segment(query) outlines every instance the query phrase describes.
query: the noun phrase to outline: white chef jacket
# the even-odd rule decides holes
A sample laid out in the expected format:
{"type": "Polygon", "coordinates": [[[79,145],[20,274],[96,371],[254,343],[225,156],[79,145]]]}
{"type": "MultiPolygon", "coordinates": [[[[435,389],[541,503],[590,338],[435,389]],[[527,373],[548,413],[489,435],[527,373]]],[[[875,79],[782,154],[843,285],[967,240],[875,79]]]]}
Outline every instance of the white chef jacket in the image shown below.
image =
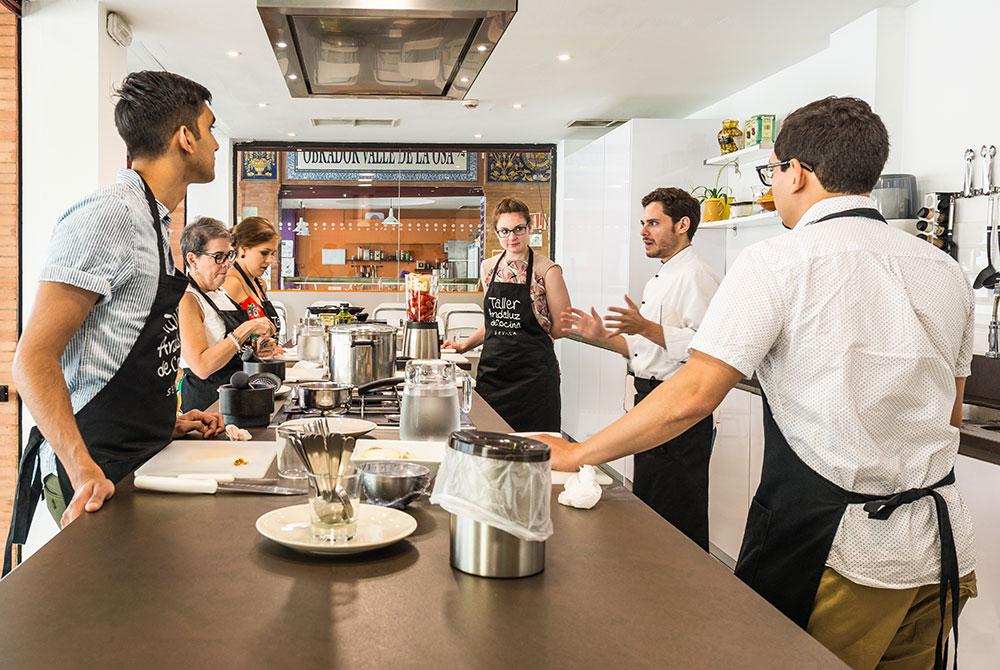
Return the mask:
{"type": "Polygon", "coordinates": [[[718,277],[690,245],[665,261],[659,270],[645,285],[639,307],[642,316],[661,325],[664,332],[665,348],[640,335],[625,335],[628,351],[629,371],[637,377],[662,381],[670,377],[687,360],[689,343],[698,329],[720,281],[718,277]]]}
{"type": "MultiPolygon", "coordinates": [[[[810,224],[827,215],[855,208],[875,208],[875,202],[866,196],[828,198],[811,207],[793,231],[745,248],[727,274],[690,347],[734,366],[748,378],[755,370],[779,428],[794,453],[818,474],[846,490],[882,496],[935,484],[953,469],[959,444],[959,430],[949,424],[955,397],[955,378],[970,376],[974,325],[974,294],[958,263],[929,243],[872,219],[849,217],[810,224]]],[[[900,589],[940,582],[940,541],[933,498],[927,497],[896,509],[887,520],[870,520],[860,504],[847,506],[826,564],[850,580],[866,586],[900,589]]],[[[948,504],[961,576],[974,569],[972,521],[956,484],[937,489],[948,504]]]]}

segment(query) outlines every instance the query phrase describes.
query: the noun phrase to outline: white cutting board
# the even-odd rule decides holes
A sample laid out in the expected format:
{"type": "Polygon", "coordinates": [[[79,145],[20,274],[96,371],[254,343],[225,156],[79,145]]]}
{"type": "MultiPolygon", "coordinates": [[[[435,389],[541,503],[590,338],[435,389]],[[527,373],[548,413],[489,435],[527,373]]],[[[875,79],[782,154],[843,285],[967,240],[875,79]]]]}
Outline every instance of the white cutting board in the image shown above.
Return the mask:
{"type": "Polygon", "coordinates": [[[207,440],[178,440],[172,442],[143,465],[135,471],[135,475],[176,476],[183,474],[230,474],[237,478],[264,478],[276,455],[276,443],[272,441],[248,441],[242,442],[207,440]],[[240,458],[246,461],[246,465],[234,465],[235,461],[240,458]]]}
{"type": "MultiPolygon", "coordinates": [[[[577,473],[552,470],[551,472],[553,485],[564,485],[570,476],[577,473]]],[[[608,486],[613,484],[613,479],[598,468],[596,471],[595,481],[602,486],[608,486]]],[[[533,432],[512,433],[512,435],[522,437],[529,437],[533,435],[546,435],[556,437],[561,437],[561,433],[538,431],[533,432]]]]}

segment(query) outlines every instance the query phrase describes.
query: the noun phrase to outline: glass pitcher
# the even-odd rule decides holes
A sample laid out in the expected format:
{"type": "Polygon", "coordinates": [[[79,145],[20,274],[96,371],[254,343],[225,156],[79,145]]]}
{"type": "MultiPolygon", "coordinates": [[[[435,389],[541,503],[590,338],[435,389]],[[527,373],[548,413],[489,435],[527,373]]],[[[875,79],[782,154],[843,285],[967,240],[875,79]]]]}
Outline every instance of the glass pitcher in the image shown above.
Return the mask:
{"type": "Polygon", "coordinates": [[[401,401],[400,420],[400,439],[422,441],[446,441],[453,432],[460,429],[461,413],[470,411],[472,399],[472,382],[470,377],[452,362],[436,359],[416,359],[407,361],[404,374],[405,382],[401,401]],[[462,383],[462,400],[460,405],[457,384],[462,383]]]}

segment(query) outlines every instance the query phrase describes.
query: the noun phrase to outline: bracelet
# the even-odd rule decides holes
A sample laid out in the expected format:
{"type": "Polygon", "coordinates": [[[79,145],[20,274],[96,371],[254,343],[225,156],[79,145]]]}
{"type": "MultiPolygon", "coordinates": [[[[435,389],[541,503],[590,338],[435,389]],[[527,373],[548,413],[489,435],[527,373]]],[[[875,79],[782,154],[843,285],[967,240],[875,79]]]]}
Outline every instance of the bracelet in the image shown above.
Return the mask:
{"type": "Polygon", "coordinates": [[[234,333],[230,332],[227,336],[232,342],[235,346],[238,352],[242,350],[243,346],[239,339],[234,333]]]}

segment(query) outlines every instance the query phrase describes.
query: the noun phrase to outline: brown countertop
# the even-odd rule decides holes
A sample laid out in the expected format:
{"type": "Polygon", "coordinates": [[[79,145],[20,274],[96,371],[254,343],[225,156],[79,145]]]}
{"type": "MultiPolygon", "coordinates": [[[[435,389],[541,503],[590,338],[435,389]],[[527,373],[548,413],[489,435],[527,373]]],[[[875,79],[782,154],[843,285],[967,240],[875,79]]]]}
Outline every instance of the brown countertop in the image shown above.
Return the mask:
{"type": "MultiPolygon", "coordinates": [[[[966,420],[960,430],[961,437],[958,454],[971,458],[995,464],[1000,464],[1000,431],[983,428],[984,424],[966,420]]],[[[761,391],[758,381],[754,379],[744,379],[734,388],[759,395],[761,391]]],[[[985,425],[997,425],[995,421],[985,425]]]]}
{"type": "MultiPolygon", "coordinates": [[[[1,657],[7,667],[222,667],[377,668],[526,667],[841,668],[846,666],[623,488],[611,487],[592,511],[569,509],[553,502],[554,535],[547,543],[546,570],[533,578],[494,581],[465,575],[449,567],[448,513],[424,501],[408,508],[419,524],[415,535],[393,547],[354,557],[326,559],[301,555],[258,536],[253,523],[265,511],[297,502],[294,498],[242,495],[179,495],[135,491],[128,477],[105,509],[74,522],[0,583],[1,657]]],[[[482,430],[505,430],[507,425],[476,395],[471,417],[482,430]]]]}

